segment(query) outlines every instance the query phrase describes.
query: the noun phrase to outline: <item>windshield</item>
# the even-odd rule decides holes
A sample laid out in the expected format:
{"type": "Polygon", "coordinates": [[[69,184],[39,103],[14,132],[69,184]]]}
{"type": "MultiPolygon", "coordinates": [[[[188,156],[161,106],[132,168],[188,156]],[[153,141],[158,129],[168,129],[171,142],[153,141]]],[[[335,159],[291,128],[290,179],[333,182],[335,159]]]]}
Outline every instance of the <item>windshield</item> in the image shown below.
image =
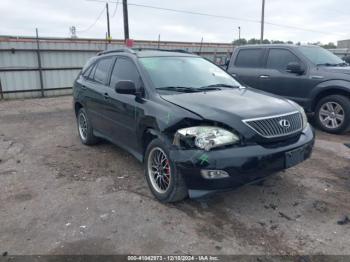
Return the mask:
{"type": "Polygon", "coordinates": [[[329,51],[325,49],[320,47],[310,46],[302,46],[298,48],[311,62],[317,65],[335,65],[342,64],[345,62],[329,51]]]}
{"type": "Polygon", "coordinates": [[[153,83],[157,89],[160,89],[168,87],[182,87],[196,89],[209,86],[238,87],[241,85],[236,81],[227,73],[219,67],[204,59],[199,57],[148,57],[139,59],[141,63],[148,73],[153,83]]]}

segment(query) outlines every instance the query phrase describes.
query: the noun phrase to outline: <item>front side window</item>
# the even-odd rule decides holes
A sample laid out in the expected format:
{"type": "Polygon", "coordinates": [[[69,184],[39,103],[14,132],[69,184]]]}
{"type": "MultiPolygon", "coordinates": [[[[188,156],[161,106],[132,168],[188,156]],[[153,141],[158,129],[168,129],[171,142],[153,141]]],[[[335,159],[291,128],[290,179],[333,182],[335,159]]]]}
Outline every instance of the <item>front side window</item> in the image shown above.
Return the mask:
{"type": "Polygon", "coordinates": [[[108,81],[108,77],[110,70],[112,64],[114,60],[114,57],[107,57],[109,58],[104,58],[98,61],[95,67],[93,78],[93,80],[97,82],[102,84],[106,84],[108,81]]]}
{"type": "Polygon", "coordinates": [[[117,60],[113,69],[111,77],[111,87],[114,87],[117,82],[121,80],[128,80],[133,81],[136,86],[139,82],[139,74],[135,65],[132,61],[126,58],[117,58],[117,60]]]}
{"type": "Polygon", "coordinates": [[[292,62],[296,62],[300,63],[299,59],[292,53],[288,50],[284,49],[270,49],[269,52],[266,67],[270,69],[285,70],[286,70],[288,64],[292,62]]]}
{"type": "Polygon", "coordinates": [[[156,88],[173,87],[183,87],[198,88],[211,85],[226,84],[224,85],[240,86],[240,84],[236,81],[227,73],[219,67],[200,57],[187,57],[176,56],[172,57],[147,57],[138,59],[147,72],[156,88]]]}
{"type": "Polygon", "coordinates": [[[300,46],[298,48],[303,55],[307,57],[310,61],[316,65],[331,65],[329,66],[344,64],[344,61],[329,51],[323,48],[316,46],[300,46]]]}
{"type": "Polygon", "coordinates": [[[240,50],[236,58],[235,66],[239,67],[257,68],[261,67],[263,54],[263,49],[244,49],[240,50]]]}

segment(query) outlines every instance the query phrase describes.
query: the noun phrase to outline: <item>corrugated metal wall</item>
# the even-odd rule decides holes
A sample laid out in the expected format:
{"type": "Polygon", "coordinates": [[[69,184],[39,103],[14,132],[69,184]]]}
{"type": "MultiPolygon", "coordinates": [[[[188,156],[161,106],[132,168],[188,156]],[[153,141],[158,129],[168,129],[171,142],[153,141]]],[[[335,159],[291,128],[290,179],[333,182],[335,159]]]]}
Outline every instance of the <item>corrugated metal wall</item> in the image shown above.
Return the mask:
{"type": "MultiPolygon", "coordinates": [[[[37,44],[37,39],[31,38],[0,38],[0,99],[23,98],[46,96],[53,96],[66,94],[70,94],[73,81],[87,60],[98,52],[107,49],[117,48],[123,46],[123,41],[119,40],[115,40],[111,43],[107,44],[105,40],[91,39],[56,39],[42,38],[38,40],[40,51],[41,68],[39,68],[39,64],[37,44]],[[40,79],[40,71],[42,76],[42,85],[40,79]]],[[[218,64],[222,64],[232,51],[232,45],[228,44],[212,43],[159,42],[155,41],[134,41],[134,47],[142,47],[174,49],[184,49],[192,52],[199,53],[218,64]]]]}

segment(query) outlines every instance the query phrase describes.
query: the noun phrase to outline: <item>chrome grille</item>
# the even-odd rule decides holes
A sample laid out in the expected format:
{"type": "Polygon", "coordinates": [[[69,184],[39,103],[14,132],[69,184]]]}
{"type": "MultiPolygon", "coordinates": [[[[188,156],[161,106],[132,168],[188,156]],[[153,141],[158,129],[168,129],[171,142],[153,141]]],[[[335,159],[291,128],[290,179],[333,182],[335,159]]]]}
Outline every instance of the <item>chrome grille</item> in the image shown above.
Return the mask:
{"type": "Polygon", "coordinates": [[[242,121],[260,135],[267,138],[271,138],[284,136],[292,134],[298,132],[302,130],[302,117],[300,112],[294,112],[286,114],[252,119],[246,119],[242,121]],[[289,123],[289,128],[288,126],[289,123]]]}

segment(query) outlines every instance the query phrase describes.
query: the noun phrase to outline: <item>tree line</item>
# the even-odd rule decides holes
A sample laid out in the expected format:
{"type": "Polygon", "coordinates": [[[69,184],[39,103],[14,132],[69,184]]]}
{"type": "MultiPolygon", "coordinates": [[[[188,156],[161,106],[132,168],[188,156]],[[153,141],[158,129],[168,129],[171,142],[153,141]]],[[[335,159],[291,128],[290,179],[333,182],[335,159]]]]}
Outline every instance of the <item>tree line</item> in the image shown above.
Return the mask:
{"type": "MultiPolygon", "coordinates": [[[[237,39],[233,41],[233,45],[237,45],[256,44],[260,44],[260,39],[252,38],[248,40],[244,38],[240,38],[242,39],[237,39]]],[[[293,41],[289,41],[273,40],[264,39],[263,42],[263,44],[294,44],[299,45],[302,43],[298,42],[294,43],[293,41]]],[[[318,45],[324,48],[330,49],[338,47],[332,42],[331,42],[327,44],[323,44],[320,42],[317,42],[313,43],[307,43],[313,45],[318,45]]]]}

